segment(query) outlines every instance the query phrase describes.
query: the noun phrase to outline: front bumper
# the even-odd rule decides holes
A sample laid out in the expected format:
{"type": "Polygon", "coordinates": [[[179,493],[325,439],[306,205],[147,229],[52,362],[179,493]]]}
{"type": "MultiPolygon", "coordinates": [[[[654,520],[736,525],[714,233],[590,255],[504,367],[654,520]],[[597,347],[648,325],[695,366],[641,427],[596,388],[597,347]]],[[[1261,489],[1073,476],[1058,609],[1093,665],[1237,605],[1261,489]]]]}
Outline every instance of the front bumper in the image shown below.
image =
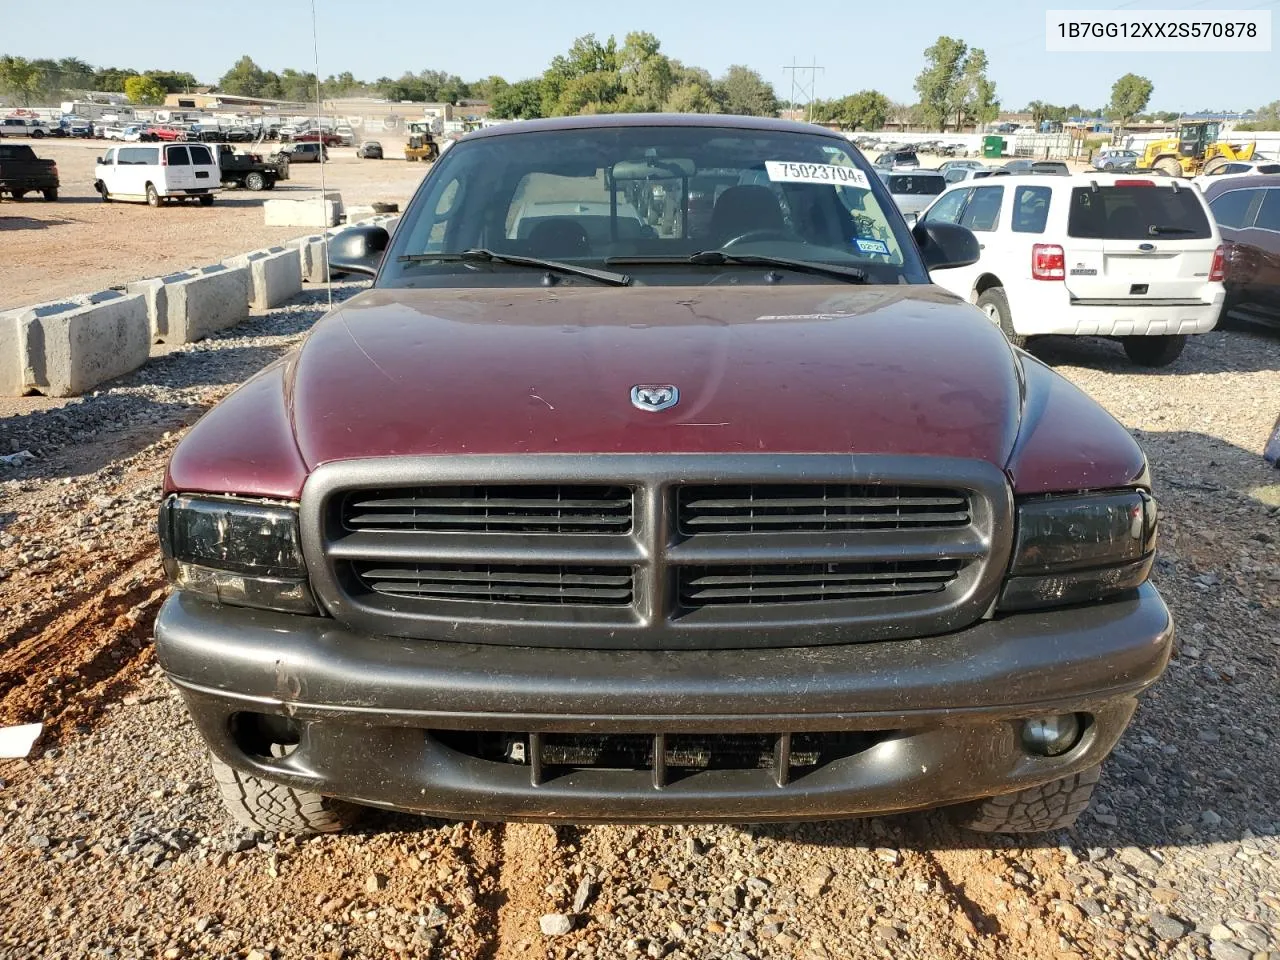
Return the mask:
{"type": "Polygon", "coordinates": [[[237,769],[292,786],[376,806],[466,818],[568,821],[762,821],[866,815],[922,808],[1019,790],[1090,767],[1105,758],[1132,716],[1138,693],[1158,678],[1168,660],[1174,628],[1156,589],[1146,584],[1129,598],[1102,605],[1009,617],[943,636],[832,647],[706,651],[558,650],[475,645],[355,635],[330,621],[219,606],[178,594],[167,601],[156,623],[157,654],[214,753],[237,769]],[[866,732],[865,746],[781,785],[764,769],[705,769],[657,786],[650,770],[578,768],[540,779],[519,763],[488,760],[454,748],[437,731],[672,734],[866,732]],[[1061,757],[1031,755],[1020,745],[1020,719],[1067,711],[1091,717],[1081,743],[1061,757]],[[296,748],[282,758],[248,751],[233,731],[233,717],[243,711],[290,718],[301,736],[296,748]]]}

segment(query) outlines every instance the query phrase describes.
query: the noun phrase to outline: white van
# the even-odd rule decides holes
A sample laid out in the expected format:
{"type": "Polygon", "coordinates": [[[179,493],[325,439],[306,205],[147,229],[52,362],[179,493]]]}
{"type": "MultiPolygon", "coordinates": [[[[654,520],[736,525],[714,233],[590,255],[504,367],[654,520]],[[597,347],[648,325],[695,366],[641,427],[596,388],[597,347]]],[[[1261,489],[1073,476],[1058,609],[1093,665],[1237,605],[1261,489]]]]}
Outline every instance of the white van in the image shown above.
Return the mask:
{"type": "Polygon", "coordinates": [[[207,145],[196,143],[170,143],[113,147],[105,152],[96,165],[94,187],[106,203],[113,200],[144,201],[156,208],[166,199],[197,199],[201,205],[210,206],[221,187],[220,168],[216,156],[207,145]]]}
{"type": "Polygon", "coordinates": [[[957,183],[938,196],[919,221],[957,223],[973,230],[982,250],[978,262],[965,267],[930,271],[932,282],[976,304],[1016,345],[1035,335],[1085,335],[1118,338],[1132,362],[1146,366],[1165,366],[1181,355],[1187,336],[1213,330],[1224,300],[1224,248],[1219,230],[1199,190],[1182,179],[1096,172],[1070,176],[1023,175],[957,183]]]}

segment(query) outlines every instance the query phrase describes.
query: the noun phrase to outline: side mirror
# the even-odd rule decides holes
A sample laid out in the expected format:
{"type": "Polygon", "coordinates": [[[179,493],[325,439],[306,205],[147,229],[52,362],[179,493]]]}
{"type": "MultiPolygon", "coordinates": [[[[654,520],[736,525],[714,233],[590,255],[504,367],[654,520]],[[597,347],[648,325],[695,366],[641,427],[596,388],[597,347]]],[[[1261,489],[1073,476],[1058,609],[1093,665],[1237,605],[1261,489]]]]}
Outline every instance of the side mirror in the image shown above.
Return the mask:
{"type": "Polygon", "coordinates": [[[980,259],[980,246],[972,231],[956,224],[941,222],[920,222],[913,227],[912,235],[923,257],[927,270],[955,268],[971,265],[980,259]]]}
{"type": "Polygon", "coordinates": [[[328,245],[328,262],[331,273],[342,272],[376,276],[384,253],[389,243],[389,233],[381,226],[357,226],[341,232],[331,238],[328,245]]]}

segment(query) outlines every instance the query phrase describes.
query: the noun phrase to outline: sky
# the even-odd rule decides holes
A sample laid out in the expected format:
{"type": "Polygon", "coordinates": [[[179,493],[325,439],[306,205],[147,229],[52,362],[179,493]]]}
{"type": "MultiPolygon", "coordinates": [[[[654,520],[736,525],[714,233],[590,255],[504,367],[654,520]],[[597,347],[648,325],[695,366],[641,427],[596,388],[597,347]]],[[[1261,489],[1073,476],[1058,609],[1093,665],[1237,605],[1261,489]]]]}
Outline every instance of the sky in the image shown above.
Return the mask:
{"type": "MultiPolygon", "coordinates": [[[[1051,0],[1047,2],[968,0],[828,0],[812,3],[783,0],[648,0],[641,4],[575,0],[493,0],[466,3],[407,0],[314,0],[321,76],[350,71],[361,80],[437,68],[472,80],[495,73],[514,80],[536,75],[577,36],[591,32],[602,38],[643,29],[658,36],[665,54],[718,75],[735,62],[755,68],[788,100],[793,87],[786,64],[817,65],[816,95],[825,99],[874,87],[898,102],[916,102],[913,80],[923,66],[923,50],[943,33],[985,49],[1003,108],[1017,110],[1036,99],[1062,105],[1102,106],[1116,78],[1129,71],[1144,75],[1155,84],[1149,110],[1249,109],[1280,99],[1280,39],[1271,53],[1119,54],[1046,53],[1044,33],[1046,9],[1120,9],[1133,14],[1162,9],[1269,9],[1280,26],[1280,0],[1051,0]]],[[[62,0],[56,3],[0,0],[0,52],[31,58],[76,56],[95,65],[191,71],[204,82],[215,82],[239,56],[248,53],[263,69],[314,69],[311,0],[272,0],[242,5],[245,15],[220,16],[207,4],[186,0],[62,0]]]]}

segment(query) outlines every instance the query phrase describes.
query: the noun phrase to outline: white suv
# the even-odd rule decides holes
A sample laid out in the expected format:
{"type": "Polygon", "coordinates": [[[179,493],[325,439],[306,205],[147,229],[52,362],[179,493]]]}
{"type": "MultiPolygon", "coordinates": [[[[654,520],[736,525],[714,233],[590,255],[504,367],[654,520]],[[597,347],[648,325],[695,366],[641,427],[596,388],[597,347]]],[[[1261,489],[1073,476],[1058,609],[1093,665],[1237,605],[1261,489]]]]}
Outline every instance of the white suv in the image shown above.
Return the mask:
{"type": "Polygon", "coordinates": [[[1063,177],[1028,175],[954,184],[919,217],[924,222],[958,223],[974,231],[981,248],[980,260],[971,266],[932,271],[933,282],[979,306],[1019,346],[1027,337],[1046,334],[1118,337],[1132,362],[1149,366],[1167,366],[1181,354],[1188,334],[1204,333],[1214,328],[1224,297],[1224,250],[1219,230],[1199,190],[1178,179],[1095,173],[1063,177]]]}

